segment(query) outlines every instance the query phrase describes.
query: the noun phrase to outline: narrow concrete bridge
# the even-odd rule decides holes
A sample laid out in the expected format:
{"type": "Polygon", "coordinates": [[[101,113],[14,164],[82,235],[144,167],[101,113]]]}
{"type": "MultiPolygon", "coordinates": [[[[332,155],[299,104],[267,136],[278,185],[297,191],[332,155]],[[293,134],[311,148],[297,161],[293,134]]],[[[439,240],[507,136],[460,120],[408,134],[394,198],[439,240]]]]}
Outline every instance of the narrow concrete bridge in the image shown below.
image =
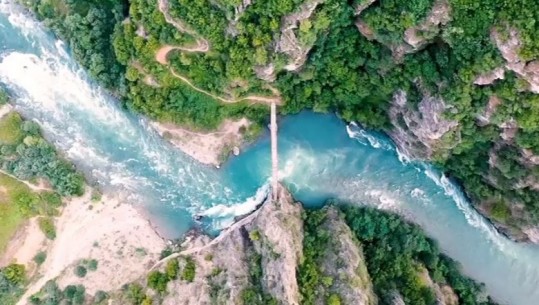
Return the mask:
{"type": "Polygon", "coordinates": [[[271,117],[270,121],[271,139],[271,149],[272,171],[271,185],[272,193],[272,200],[278,200],[278,189],[279,185],[278,168],[279,170],[278,163],[278,157],[277,134],[278,129],[277,120],[277,113],[276,104],[274,101],[271,105],[271,117]]]}

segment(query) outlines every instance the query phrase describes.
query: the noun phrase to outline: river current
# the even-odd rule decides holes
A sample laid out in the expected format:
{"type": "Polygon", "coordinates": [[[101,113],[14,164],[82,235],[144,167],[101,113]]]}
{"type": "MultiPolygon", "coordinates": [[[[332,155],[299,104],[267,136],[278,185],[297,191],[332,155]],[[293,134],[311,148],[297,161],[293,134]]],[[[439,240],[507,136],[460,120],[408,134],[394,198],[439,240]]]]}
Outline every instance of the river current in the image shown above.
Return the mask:
{"type": "MultiPolygon", "coordinates": [[[[230,224],[234,217],[251,212],[267,193],[270,170],[269,138],[267,133],[239,156],[230,160],[219,170],[199,164],[166,143],[147,125],[147,120],[121,109],[116,101],[97,86],[76,63],[65,46],[33,19],[8,0],[0,0],[0,82],[15,96],[14,105],[24,116],[40,123],[46,136],[93,181],[105,189],[124,193],[135,204],[141,205],[166,237],[178,237],[193,226],[193,215],[205,215],[204,229],[216,231],[230,224]]],[[[281,118],[279,133],[279,157],[281,177],[297,199],[309,206],[320,206],[326,199],[337,198],[397,212],[422,226],[439,244],[445,253],[462,264],[465,273],[486,285],[487,290],[498,302],[515,305],[539,305],[539,246],[515,243],[500,235],[487,221],[471,208],[459,188],[428,164],[407,161],[384,135],[365,130],[354,124],[347,125],[335,116],[305,112],[298,115],[281,118]]]]}

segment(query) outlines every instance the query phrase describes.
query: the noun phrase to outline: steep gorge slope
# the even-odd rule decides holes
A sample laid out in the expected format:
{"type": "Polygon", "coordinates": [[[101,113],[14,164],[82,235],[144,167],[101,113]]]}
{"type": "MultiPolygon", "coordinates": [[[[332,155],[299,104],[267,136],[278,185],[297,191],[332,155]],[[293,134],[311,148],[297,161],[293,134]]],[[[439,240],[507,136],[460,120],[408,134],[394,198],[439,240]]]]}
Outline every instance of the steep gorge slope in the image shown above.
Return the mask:
{"type": "Polygon", "coordinates": [[[370,127],[384,130],[392,136],[402,151],[407,151],[412,157],[434,161],[450,176],[460,182],[479,210],[496,224],[502,231],[519,240],[535,240],[539,219],[537,161],[539,153],[538,131],[537,82],[539,47],[536,40],[538,14],[533,0],[488,0],[478,4],[460,0],[377,1],[373,0],[278,1],[186,0],[168,0],[166,15],[156,2],[139,0],[127,2],[120,0],[106,0],[107,8],[113,8],[113,18],[94,18],[111,13],[93,0],[84,5],[62,1],[20,0],[32,9],[70,43],[80,61],[130,107],[158,120],[205,129],[217,128],[224,119],[245,117],[257,125],[267,119],[267,107],[247,100],[232,104],[222,102],[249,95],[275,97],[282,99],[281,113],[286,114],[310,108],[316,111],[337,111],[346,121],[356,121],[370,127]],[[195,46],[202,38],[208,43],[203,52],[190,52],[180,49],[168,50],[165,65],[156,61],[156,55],[163,46],[195,46]],[[109,72],[102,61],[115,59],[109,72]],[[182,23],[190,31],[180,31],[174,26],[182,23]]]}
{"type": "Polygon", "coordinates": [[[171,254],[157,263],[147,276],[125,286],[123,290],[109,292],[111,304],[314,304],[348,304],[361,305],[392,304],[397,297],[407,304],[494,304],[484,293],[479,285],[459,274],[453,262],[439,253],[434,243],[424,236],[417,227],[402,221],[399,217],[371,209],[346,206],[329,206],[320,210],[304,210],[300,203],[295,202],[286,189],[281,187],[279,201],[268,200],[254,213],[242,219],[213,239],[195,232],[182,245],[182,251],[171,254]]]}

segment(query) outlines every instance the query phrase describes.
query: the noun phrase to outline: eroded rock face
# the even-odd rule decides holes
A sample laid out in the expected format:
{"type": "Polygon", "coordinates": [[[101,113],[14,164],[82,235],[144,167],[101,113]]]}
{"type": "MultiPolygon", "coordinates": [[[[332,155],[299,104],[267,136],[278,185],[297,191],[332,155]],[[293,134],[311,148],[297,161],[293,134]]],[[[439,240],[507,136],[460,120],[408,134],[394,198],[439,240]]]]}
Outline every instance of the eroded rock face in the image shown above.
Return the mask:
{"type": "Polygon", "coordinates": [[[414,51],[419,49],[428,43],[428,41],[437,35],[439,31],[439,26],[447,24],[451,20],[450,16],[451,8],[449,2],[446,0],[437,0],[423,22],[416,26],[408,29],[404,33],[404,41],[411,46],[414,51]]]}
{"type": "Polygon", "coordinates": [[[353,13],[357,16],[359,16],[361,13],[375,2],[378,0],[362,0],[360,4],[358,4],[355,8],[355,12],[353,13]]]}
{"type": "Polygon", "coordinates": [[[526,165],[532,166],[539,165],[539,156],[534,154],[534,153],[532,150],[528,149],[523,149],[521,153],[523,157],[523,163],[528,164],[526,165]]]}
{"type": "Polygon", "coordinates": [[[501,79],[503,80],[505,76],[505,69],[502,67],[498,67],[492,71],[488,72],[477,77],[474,82],[475,85],[489,85],[493,84],[496,80],[501,79]]]}
{"type": "Polygon", "coordinates": [[[296,71],[305,63],[307,56],[312,47],[312,44],[308,45],[301,43],[295,32],[301,22],[310,18],[317,7],[321,4],[325,2],[325,0],[315,0],[311,1],[304,2],[299,8],[298,11],[285,17],[281,29],[281,35],[277,45],[277,52],[286,54],[290,59],[289,63],[284,67],[287,71],[296,71]]]}
{"type": "Polygon", "coordinates": [[[535,93],[539,93],[539,60],[535,60],[528,63],[520,59],[519,54],[521,46],[519,35],[517,30],[513,28],[509,28],[506,35],[501,34],[496,29],[492,30],[491,36],[506,62],[505,68],[514,72],[529,83],[529,90],[535,93]]]}
{"type": "Polygon", "coordinates": [[[457,129],[458,125],[457,121],[451,121],[444,118],[443,115],[448,108],[445,103],[441,98],[433,96],[425,95],[417,106],[417,110],[407,103],[406,93],[400,90],[395,93],[389,113],[394,129],[389,133],[400,149],[404,151],[407,155],[417,158],[430,158],[439,148],[448,149],[457,145],[460,136],[457,129]],[[446,144],[442,143],[443,137],[452,132],[456,138],[446,144]],[[445,148],[444,145],[451,145],[445,148]]]}
{"type": "Polygon", "coordinates": [[[489,100],[485,109],[482,113],[477,116],[477,124],[480,126],[484,126],[490,124],[492,116],[495,112],[497,107],[502,103],[501,99],[494,95],[493,95],[489,97],[489,100]]]}
{"type": "Polygon", "coordinates": [[[302,209],[301,205],[294,202],[289,192],[283,188],[281,188],[278,202],[268,202],[259,211],[260,216],[255,218],[250,224],[246,225],[246,229],[250,232],[258,232],[259,238],[252,241],[256,251],[262,257],[261,262],[263,274],[262,285],[265,291],[282,304],[299,304],[300,296],[296,276],[296,270],[303,256],[303,222],[301,217],[302,209]]]}
{"type": "Polygon", "coordinates": [[[532,227],[524,229],[524,232],[527,236],[530,241],[536,244],[539,244],[539,227],[532,227]]]}
{"type": "MultiPolygon", "coordinates": [[[[326,248],[322,259],[321,270],[325,275],[333,278],[333,285],[329,288],[322,286],[317,291],[324,292],[329,289],[329,293],[335,293],[339,295],[343,304],[368,305],[373,305],[377,303],[377,299],[373,291],[372,283],[366,267],[364,258],[361,246],[349,228],[344,221],[338,209],[332,206],[327,208],[327,217],[321,229],[328,231],[330,236],[339,237],[332,240],[330,245],[326,248]]],[[[326,304],[327,300],[323,297],[324,293],[320,293],[321,297],[316,300],[317,304],[321,305],[326,304]]]]}
{"type": "MultiPolygon", "coordinates": [[[[396,61],[401,61],[406,54],[414,53],[428,44],[440,32],[440,27],[448,23],[451,19],[451,7],[448,0],[437,0],[424,20],[415,26],[405,30],[402,43],[389,43],[379,40],[375,32],[359,16],[355,24],[361,34],[370,40],[376,40],[385,45],[391,50],[396,61]]],[[[354,15],[358,16],[377,0],[366,0],[356,7],[354,15]]]]}
{"type": "MultiPolygon", "coordinates": [[[[290,71],[297,71],[302,67],[307,59],[307,56],[314,44],[314,41],[310,42],[301,42],[297,32],[301,23],[311,18],[314,12],[319,5],[325,2],[325,0],[310,0],[312,1],[307,1],[300,6],[297,11],[283,18],[279,36],[274,42],[276,53],[284,54],[288,57],[288,61],[284,67],[285,70],[290,71]]],[[[271,82],[275,81],[277,70],[274,62],[267,65],[254,67],[257,77],[263,80],[271,82]]]]}
{"type": "Polygon", "coordinates": [[[243,0],[239,5],[234,8],[234,16],[232,20],[231,19],[227,29],[227,33],[231,35],[232,37],[236,37],[238,35],[237,24],[239,20],[247,8],[251,5],[253,1],[251,0],[243,0]]]}
{"type": "MultiPolygon", "coordinates": [[[[194,281],[191,283],[179,280],[169,283],[168,288],[169,293],[163,301],[163,305],[186,305],[197,304],[201,305],[212,304],[212,298],[219,304],[241,304],[241,293],[249,284],[250,279],[246,253],[247,253],[248,244],[244,234],[241,229],[230,231],[230,233],[224,239],[212,246],[192,255],[188,256],[194,260],[196,267],[196,273],[194,281]]],[[[208,243],[206,236],[200,236],[191,242],[191,247],[203,247],[203,245],[208,243]]]]}
{"type": "Polygon", "coordinates": [[[285,188],[280,187],[280,200],[276,202],[269,200],[257,211],[238,222],[211,242],[204,236],[200,236],[189,242],[189,248],[183,252],[185,257],[190,256],[196,264],[196,276],[192,283],[179,280],[169,283],[168,289],[169,293],[162,304],[169,305],[243,304],[242,292],[256,284],[260,284],[265,293],[277,300],[279,304],[299,304],[299,291],[296,276],[296,269],[302,257],[303,233],[302,208],[300,204],[295,203],[291,196],[285,188]],[[259,283],[253,283],[250,273],[252,266],[253,255],[260,255],[260,267],[262,271],[262,276],[259,283]]]}
{"type": "Polygon", "coordinates": [[[441,285],[433,281],[429,272],[425,267],[421,266],[419,275],[424,284],[434,291],[436,296],[436,305],[458,305],[459,301],[458,297],[450,286],[446,285],[441,285]]]}

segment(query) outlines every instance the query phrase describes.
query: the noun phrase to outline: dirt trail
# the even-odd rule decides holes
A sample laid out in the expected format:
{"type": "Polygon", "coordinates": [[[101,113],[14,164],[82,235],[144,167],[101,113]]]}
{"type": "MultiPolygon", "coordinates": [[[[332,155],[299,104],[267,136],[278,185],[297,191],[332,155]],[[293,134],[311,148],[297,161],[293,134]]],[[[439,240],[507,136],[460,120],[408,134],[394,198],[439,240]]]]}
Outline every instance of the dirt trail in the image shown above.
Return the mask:
{"type": "Polygon", "coordinates": [[[13,175],[2,170],[0,170],[0,173],[16,180],[24,184],[29,187],[32,191],[36,192],[49,191],[53,191],[53,189],[44,185],[43,183],[39,183],[41,184],[39,185],[32,184],[27,181],[22,180],[18,178],[13,175]]]}
{"type": "MultiPolygon", "coordinates": [[[[210,48],[209,42],[187,26],[182,22],[173,18],[170,14],[167,0],[158,0],[158,8],[165,18],[166,22],[172,25],[182,33],[190,35],[196,38],[196,44],[193,46],[184,46],[164,45],[156,52],[155,59],[160,64],[165,65],[169,64],[167,57],[170,52],[176,50],[193,53],[199,52],[202,53],[208,52],[210,48]]],[[[269,89],[277,95],[272,97],[252,95],[235,99],[228,99],[211,93],[194,85],[192,82],[185,77],[177,73],[170,67],[171,74],[188,85],[194,90],[211,97],[224,103],[236,103],[244,101],[252,101],[256,103],[273,104],[281,105],[282,101],[276,89],[272,88],[269,89]]]]}
{"type": "MultiPolygon", "coordinates": [[[[198,247],[191,248],[177,253],[172,254],[164,258],[155,264],[149,271],[152,271],[159,267],[170,260],[181,256],[185,256],[194,254],[198,253],[215,245],[219,243],[226,238],[233,232],[239,228],[249,223],[258,216],[260,209],[259,207],[258,209],[249,215],[235,223],[221,232],[218,237],[215,238],[205,245],[198,247]]],[[[281,186],[277,185],[277,190],[281,186]]]]}

